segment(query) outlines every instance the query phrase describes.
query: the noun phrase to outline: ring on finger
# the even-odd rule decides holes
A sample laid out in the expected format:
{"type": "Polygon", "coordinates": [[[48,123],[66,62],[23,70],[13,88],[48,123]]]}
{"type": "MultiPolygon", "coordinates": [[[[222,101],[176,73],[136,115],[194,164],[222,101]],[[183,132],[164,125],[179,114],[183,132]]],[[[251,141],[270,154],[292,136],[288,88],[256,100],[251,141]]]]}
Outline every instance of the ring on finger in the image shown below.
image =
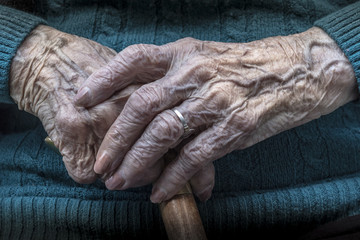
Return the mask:
{"type": "Polygon", "coordinates": [[[181,138],[182,139],[184,139],[188,137],[193,134],[193,133],[195,130],[190,128],[182,114],[176,109],[172,109],[172,110],[177,116],[181,122],[183,126],[184,132],[181,138]]]}

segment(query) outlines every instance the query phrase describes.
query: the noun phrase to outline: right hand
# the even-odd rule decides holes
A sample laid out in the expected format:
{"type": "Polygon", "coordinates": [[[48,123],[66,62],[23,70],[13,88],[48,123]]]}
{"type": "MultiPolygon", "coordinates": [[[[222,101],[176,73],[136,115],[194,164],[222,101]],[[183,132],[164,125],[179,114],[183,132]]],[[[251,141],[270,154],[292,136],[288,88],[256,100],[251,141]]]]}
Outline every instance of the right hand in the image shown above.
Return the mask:
{"type": "MultiPolygon", "coordinates": [[[[106,183],[108,188],[122,190],[136,186],[142,181],[152,182],[153,178],[144,172],[157,165],[159,157],[181,139],[184,129],[182,121],[172,110],[177,109],[194,132],[194,139],[182,148],[177,158],[168,165],[154,184],[151,200],[157,203],[170,198],[190,179],[201,169],[212,164],[215,160],[235,150],[244,149],[279,133],[306,123],[331,112],[346,103],[357,98],[358,93],[354,72],[350,63],[336,43],[321,29],[315,27],[301,33],[287,36],[277,36],[246,43],[231,43],[204,41],[188,38],[160,46],[140,44],[131,46],[121,52],[106,66],[97,71],[85,82],[80,91],[85,90],[88,94],[77,97],[77,103],[83,106],[93,106],[112,96],[113,92],[133,83],[148,82],[130,96],[123,110],[107,133],[99,149],[95,166],[95,171],[101,174],[117,170],[106,183]]],[[[203,190],[209,189],[205,184],[203,190]]]]}

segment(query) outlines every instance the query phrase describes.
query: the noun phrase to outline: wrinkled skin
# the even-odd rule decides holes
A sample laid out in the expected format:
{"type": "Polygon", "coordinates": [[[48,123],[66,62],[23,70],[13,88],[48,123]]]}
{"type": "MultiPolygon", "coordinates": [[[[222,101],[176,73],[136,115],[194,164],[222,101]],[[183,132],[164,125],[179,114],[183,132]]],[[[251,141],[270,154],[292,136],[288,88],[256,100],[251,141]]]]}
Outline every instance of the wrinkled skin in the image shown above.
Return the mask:
{"type": "Polygon", "coordinates": [[[78,105],[89,107],[100,103],[112,96],[115,91],[134,83],[147,83],[133,93],[120,114],[107,133],[98,152],[94,171],[100,174],[116,171],[106,183],[108,189],[124,189],[155,181],[151,198],[152,202],[160,202],[170,198],[193,176],[203,168],[210,170],[207,175],[202,173],[203,181],[194,191],[210,197],[213,185],[213,161],[236,149],[244,149],[283,131],[300,125],[329,113],[348,102],[357,98],[356,80],[351,65],[343,53],[332,39],[319,28],[314,27],[302,33],[288,36],[278,36],[248,43],[225,43],[201,41],[189,38],[161,46],[139,44],[131,46],[122,51],[108,65],[93,73],[81,88],[75,99],[78,105]],[[190,127],[196,130],[193,136],[181,149],[177,158],[168,164],[161,174],[144,174],[149,168],[156,169],[161,156],[170,148],[179,142],[184,132],[183,125],[171,109],[180,110],[190,127]]]}
{"type": "Polygon", "coordinates": [[[96,154],[105,133],[119,114],[130,94],[138,88],[135,84],[115,93],[106,101],[91,109],[87,109],[73,105],[73,99],[80,85],[93,72],[106,64],[115,56],[116,52],[95,42],[72,35],[61,32],[46,26],[37,26],[26,39],[19,48],[12,62],[9,85],[10,85],[10,95],[18,105],[19,109],[24,110],[38,117],[41,121],[46,131],[62,154],[64,163],[69,174],[74,180],[80,183],[90,183],[96,180],[98,176],[93,169],[96,154]]]}
{"type": "MultiPolygon", "coordinates": [[[[115,51],[90,40],[61,32],[46,26],[37,26],[26,39],[19,48],[12,62],[9,83],[11,96],[18,105],[19,109],[24,110],[38,117],[49,135],[62,155],[65,166],[69,174],[78,183],[93,183],[98,177],[105,181],[111,173],[97,174],[94,171],[95,158],[100,145],[107,131],[122,110],[126,101],[133,92],[142,85],[134,83],[115,93],[105,101],[95,107],[86,109],[75,105],[73,99],[81,84],[96,70],[105,65],[116,55],[115,51]]],[[[213,167],[205,167],[191,180],[196,189],[202,189],[202,182],[209,183],[208,178],[212,179],[215,173],[213,167]]],[[[155,168],[146,169],[142,173],[153,178],[157,177],[163,169],[163,160],[159,160],[155,168]]],[[[199,197],[203,200],[209,197],[206,193],[199,192],[199,197]]],[[[142,185],[149,183],[144,181],[142,185]]]]}

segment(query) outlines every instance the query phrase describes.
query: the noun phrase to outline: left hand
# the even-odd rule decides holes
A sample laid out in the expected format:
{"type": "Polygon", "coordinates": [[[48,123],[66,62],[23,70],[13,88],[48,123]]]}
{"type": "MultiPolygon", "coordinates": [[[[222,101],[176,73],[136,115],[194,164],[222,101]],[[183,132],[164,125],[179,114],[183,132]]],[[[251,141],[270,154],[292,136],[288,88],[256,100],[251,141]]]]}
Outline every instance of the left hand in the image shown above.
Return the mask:
{"type": "Polygon", "coordinates": [[[11,96],[19,109],[27,111],[40,119],[46,131],[63,157],[63,161],[69,174],[77,183],[92,183],[99,177],[93,170],[96,153],[105,134],[122,109],[130,94],[140,86],[130,85],[126,89],[119,91],[106,101],[89,110],[74,105],[73,99],[79,86],[87,79],[92,72],[105,65],[116,55],[115,51],[88,39],[62,32],[45,25],[38,25],[27,37],[18,49],[11,65],[9,84],[11,96]]]}
{"type": "MultiPolygon", "coordinates": [[[[124,189],[137,186],[139,181],[150,183],[154,178],[144,174],[147,169],[153,168],[164,153],[179,142],[184,132],[183,125],[179,118],[171,109],[177,109],[184,117],[189,127],[196,130],[194,137],[181,150],[176,160],[171,162],[164,170],[154,184],[151,200],[157,203],[170,198],[192,177],[205,167],[211,169],[213,161],[236,149],[243,149],[283,131],[308,122],[334,110],[357,97],[357,91],[355,77],[350,63],[334,41],[322,30],[314,27],[303,33],[282,37],[274,37],[248,43],[230,43],[206,42],[188,38],[162,46],[146,45],[133,45],[118,54],[113,61],[93,74],[82,86],[77,98],[77,103],[86,106],[92,106],[101,102],[111,96],[115,91],[133,83],[147,83],[132,94],[121,113],[107,133],[100,147],[95,165],[95,172],[101,174],[116,170],[115,174],[105,183],[109,189],[124,189]]],[[[206,185],[210,189],[213,176],[209,169],[208,177],[203,173],[204,182],[209,182],[197,188],[197,192],[206,191],[206,185]]]]}

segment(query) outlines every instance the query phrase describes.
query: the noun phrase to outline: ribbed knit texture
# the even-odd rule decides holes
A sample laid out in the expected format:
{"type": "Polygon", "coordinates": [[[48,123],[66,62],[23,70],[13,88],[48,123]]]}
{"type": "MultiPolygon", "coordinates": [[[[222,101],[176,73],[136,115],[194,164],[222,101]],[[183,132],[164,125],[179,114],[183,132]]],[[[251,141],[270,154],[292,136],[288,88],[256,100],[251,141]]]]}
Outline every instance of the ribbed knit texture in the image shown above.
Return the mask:
{"type": "Polygon", "coordinates": [[[31,30],[41,23],[45,23],[46,22],[42,19],[26,13],[17,11],[13,9],[5,7],[0,7],[0,41],[1,45],[0,52],[0,102],[9,103],[13,103],[13,101],[10,97],[9,94],[8,82],[11,63],[12,58],[14,57],[18,47],[31,30]]]}
{"type": "Polygon", "coordinates": [[[338,12],[329,15],[315,22],[315,25],[320,27],[326,31],[338,44],[348,58],[352,64],[357,80],[360,91],[360,40],[359,42],[360,34],[360,1],[345,8],[338,12]]]}
{"type": "MultiPolygon", "coordinates": [[[[231,153],[216,161],[216,181],[212,198],[207,203],[197,203],[209,239],[228,239],[230,233],[245,239],[245,233],[263,233],[275,228],[283,235],[286,228],[294,232],[343,217],[360,213],[360,104],[350,103],[332,113],[299,127],[282,133],[244,150],[231,153]]],[[[46,135],[40,122],[31,115],[18,111],[16,105],[0,103],[0,239],[111,239],[150,238],[167,239],[158,208],[149,201],[151,186],[121,191],[109,191],[99,182],[89,185],[75,184],[68,175],[60,157],[46,147],[43,140],[46,135]]],[[[188,36],[204,40],[232,42],[244,42],[276,35],[286,35],[307,30],[318,19],[329,25],[328,32],[331,36],[331,18],[322,18],[337,11],[339,16],[345,15],[348,10],[341,10],[349,2],[324,0],[296,1],[243,1],[233,0],[221,1],[213,0],[185,1],[117,0],[99,1],[68,0],[54,1],[36,1],[34,9],[50,25],[64,31],[92,39],[119,51],[130,44],[141,43],[162,44],[188,36]]],[[[353,43],[359,43],[359,35],[354,36],[353,43]]],[[[349,57],[354,67],[359,61],[349,57]]],[[[12,13],[12,18],[19,18],[17,11],[12,13]]],[[[6,44],[0,39],[1,48],[6,44]]]]}

